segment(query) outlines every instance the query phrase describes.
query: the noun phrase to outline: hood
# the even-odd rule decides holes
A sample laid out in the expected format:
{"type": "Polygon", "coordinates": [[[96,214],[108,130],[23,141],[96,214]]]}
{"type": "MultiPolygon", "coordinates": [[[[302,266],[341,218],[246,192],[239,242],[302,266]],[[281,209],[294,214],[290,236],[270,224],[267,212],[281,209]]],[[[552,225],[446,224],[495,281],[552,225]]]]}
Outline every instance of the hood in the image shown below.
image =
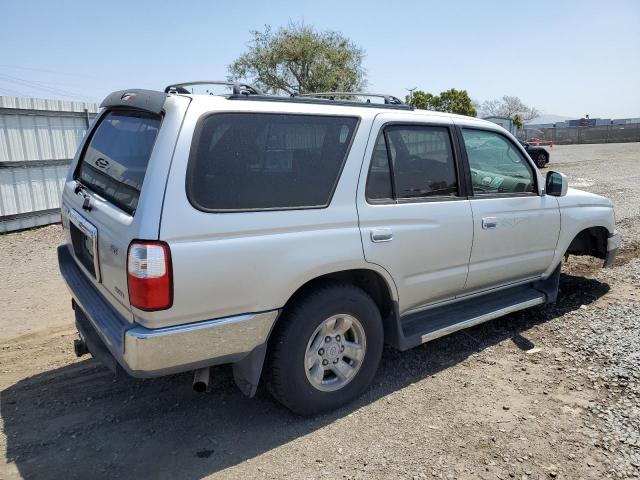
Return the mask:
{"type": "Polygon", "coordinates": [[[567,195],[563,197],[558,197],[558,199],[560,206],[606,206],[612,208],[613,206],[610,200],[603,196],[570,187],[567,192],[567,195]]]}

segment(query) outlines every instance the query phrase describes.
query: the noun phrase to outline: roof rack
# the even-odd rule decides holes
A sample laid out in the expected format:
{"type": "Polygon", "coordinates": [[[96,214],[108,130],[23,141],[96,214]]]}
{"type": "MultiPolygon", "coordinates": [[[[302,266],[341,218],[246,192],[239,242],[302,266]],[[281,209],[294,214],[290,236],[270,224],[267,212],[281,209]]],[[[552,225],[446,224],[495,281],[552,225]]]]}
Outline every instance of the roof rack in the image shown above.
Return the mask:
{"type": "Polygon", "coordinates": [[[266,95],[230,95],[226,97],[229,100],[264,101],[269,102],[294,103],[340,106],[365,108],[407,110],[414,110],[414,107],[404,104],[392,104],[350,101],[351,100],[332,100],[328,98],[298,95],[285,97],[286,96],[266,95]]]}
{"type": "Polygon", "coordinates": [[[232,93],[225,97],[230,100],[246,100],[316,104],[329,104],[333,105],[399,109],[406,110],[413,110],[412,106],[404,104],[400,99],[391,95],[357,92],[323,92],[303,94],[294,94],[288,97],[266,94],[258,88],[246,83],[216,80],[196,81],[172,84],[166,87],[164,93],[192,94],[186,87],[201,85],[220,85],[232,88],[232,93]],[[356,101],[347,97],[375,97],[384,99],[384,103],[372,103],[368,98],[366,102],[356,101]]]}
{"type": "Polygon", "coordinates": [[[262,91],[256,87],[246,83],[215,80],[209,81],[197,81],[173,84],[166,87],[164,91],[166,93],[175,93],[188,94],[192,93],[184,87],[199,85],[222,85],[232,87],[233,95],[263,95],[262,91]]]}
{"type": "MultiPolygon", "coordinates": [[[[362,92],[316,92],[318,93],[296,94],[291,96],[304,97],[326,98],[334,101],[337,97],[368,97],[383,98],[386,105],[405,105],[399,98],[391,95],[362,92]]],[[[365,103],[371,103],[369,98],[365,103]]]]}

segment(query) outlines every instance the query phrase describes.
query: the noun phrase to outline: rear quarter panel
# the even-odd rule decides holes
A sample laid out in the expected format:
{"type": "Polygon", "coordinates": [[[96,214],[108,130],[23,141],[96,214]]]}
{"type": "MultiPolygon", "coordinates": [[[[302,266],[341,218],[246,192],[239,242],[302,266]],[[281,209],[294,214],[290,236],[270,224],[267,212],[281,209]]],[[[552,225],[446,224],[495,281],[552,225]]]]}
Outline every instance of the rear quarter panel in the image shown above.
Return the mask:
{"type": "Polygon", "coordinates": [[[171,246],[174,282],[174,303],[171,309],[160,312],[137,312],[138,321],[150,327],[156,327],[281,308],[295,291],[307,281],[324,274],[348,269],[365,267],[355,205],[356,186],[373,116],[363,117],[361,112],[343,108],[338,112],[334,107],[235,101],[212,97],[191,103],[175,152],[167,185],[159,237],[171,246]],[[327,208],[254,212],[210,213],[199,211],[188,202],[185,185],[187,166],[193,132],[200,115],[215,111],[247,111],[334,114],[360,116],[360,123],[331,202],[327,208]]]}

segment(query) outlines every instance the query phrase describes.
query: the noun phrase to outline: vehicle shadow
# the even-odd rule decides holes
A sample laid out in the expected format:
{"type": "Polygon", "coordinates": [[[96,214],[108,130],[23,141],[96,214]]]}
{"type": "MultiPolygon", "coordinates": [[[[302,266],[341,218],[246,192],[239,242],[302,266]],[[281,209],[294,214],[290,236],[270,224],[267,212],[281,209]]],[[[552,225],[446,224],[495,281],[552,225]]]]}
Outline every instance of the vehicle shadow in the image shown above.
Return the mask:
{"type": "Polygon", "coordinates": [[[562,274],[560,301],[554,305],[544,305],[510,315],[429,343],[404,353],[386,348],[380,368],[371,388],[359,400],[337,411],[313,418],[300,418],[279,405],[262,388],[255,399],[247,399],[236,390],[228,366],[214,369],[209,393],[204,395],[191,392],[191,375],[185,374],[150,380],[114,379],[110,372],[91,359],[29,377],[3,390],[0,395],[0,409],[7,441],[7,461],[12,462],[23,478],[167,478],[198,479],[253,458],[323,427],[372,402],[462,361],[475,353],[510,338],[523,350],[535,345],[523,336],[527,330],[594,301],[609,291],[609,286],[596,280],[562,274]]]}

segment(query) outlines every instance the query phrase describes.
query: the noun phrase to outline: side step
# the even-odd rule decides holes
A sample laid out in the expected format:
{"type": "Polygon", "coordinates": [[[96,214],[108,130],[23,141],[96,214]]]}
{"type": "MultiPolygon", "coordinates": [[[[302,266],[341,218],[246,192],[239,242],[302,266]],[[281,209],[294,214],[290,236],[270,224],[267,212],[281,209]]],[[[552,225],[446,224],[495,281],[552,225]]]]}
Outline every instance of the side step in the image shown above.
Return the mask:
{"type": "Polygon", "coordinates": [[[545,293],[535,289],[530,285],[523,285],[499,291],[414,313],[401,317],[401,323],[404,336],[403,349],[411,348],[462,329],[468,328],[495,318],[526,308],[545,303],[547,299],[545,293]]]}

